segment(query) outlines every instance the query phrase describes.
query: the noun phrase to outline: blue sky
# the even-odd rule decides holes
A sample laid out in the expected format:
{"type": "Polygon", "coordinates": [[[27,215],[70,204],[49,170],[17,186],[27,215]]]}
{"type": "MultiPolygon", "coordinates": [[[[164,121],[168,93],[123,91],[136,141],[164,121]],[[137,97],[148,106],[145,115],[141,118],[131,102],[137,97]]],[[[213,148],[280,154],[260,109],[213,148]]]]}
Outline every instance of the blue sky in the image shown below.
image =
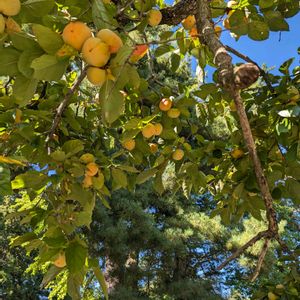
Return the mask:
{"type": "MultiPolygon", "coordinates": [[[[259,64],[259,65],[266,64],[268,68],[275,67],[276,70],[286,60],[292,57],[295,57],[294,66],[299,65],[299,57],[297,53],[297,50],[300,45],[300,32],[299,28],[300,24],[300,13],[292,18],[286,19],[290,27],[290,31],[281,33],[281,39],[279,32],[270,32],[270,36],[268,40],[260,41],[254,41],[246,36],[243,36],[237,41],[230,36],[229,32],[223,32],[221,37],[222,43],[229,45],[242,53],[247,55],[259,64]]],[[[242,62],[242,60],[234,57],[234,62],[242,62]]],[[[166,3],[171,4],[175,1],[172,0],[166,0],[166,3]]],[[[211,77],[211,69],[208,69],[208,77],[211,77]]],[[[194,70],[195,66],[193,62],[192,66],[194,70]]]]}

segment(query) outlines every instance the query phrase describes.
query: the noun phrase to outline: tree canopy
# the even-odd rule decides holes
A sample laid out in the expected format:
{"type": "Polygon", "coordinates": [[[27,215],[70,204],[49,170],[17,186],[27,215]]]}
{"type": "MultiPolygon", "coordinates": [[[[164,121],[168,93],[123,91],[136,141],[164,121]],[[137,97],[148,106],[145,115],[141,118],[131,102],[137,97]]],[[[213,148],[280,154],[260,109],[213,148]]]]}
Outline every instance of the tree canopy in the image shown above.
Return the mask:
{"type": "Polygon", "coordinates": [[[47,294],[50,299],[177,299],[221,299],[228,296],[227,289],[237,297],[251,297],[255,299],[298,299],[300,294],[298,265],[299,244],[300,158],[299,126],[300,80],[299,66],[294,67],[294,57],[282,57],[282,63],[278,70],[271,70],[251,60],[251,53],[241,53],[222,42],[222,35],[229,32],[233,39],[247,38],[261,43],[269,38],[270,32],[289,31],[289,19],[299,13],[300,2],[291,0],[191,0],[170,2],[161,0],[96,0],[90,1],[68,0],[0,0],[0,169],[1,231],[4,237],[0,243],[7,266],[1,274],[0,282],[6,283],[6,289],[0,290],[0,297],[40,297],[47,294]],[[21,288],[33,280],[11,271],[13,247],[24,247],[17,261],[18,267],[27,269],[38,283],[30,292],[9,295],[13,290],[11,275],[21,288]],[[210,79],[206,75],[207,68],[214,70],[210,79]],[[191,68],[191,62],[198,65],[195,73],[191,68]],[[233,56],[241,61],[233,65],[233,56]]]}

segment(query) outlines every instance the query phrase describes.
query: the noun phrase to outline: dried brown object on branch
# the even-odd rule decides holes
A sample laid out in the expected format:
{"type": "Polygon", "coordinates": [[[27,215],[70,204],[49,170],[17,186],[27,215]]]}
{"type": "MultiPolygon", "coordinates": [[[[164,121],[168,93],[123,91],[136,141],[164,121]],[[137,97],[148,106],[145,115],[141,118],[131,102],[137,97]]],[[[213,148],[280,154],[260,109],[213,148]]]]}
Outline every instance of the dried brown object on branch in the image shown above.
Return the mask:
{"type": "Polygon", "coordinates": [[[236,86],[240,89],[244,89],[252,85],[252,84],[256,82],[260,74],[260,72],[259,67],[252,63],[245,63],[247,64],[243,64],[235,69],[234,71],[235,79],[236,86]]]}

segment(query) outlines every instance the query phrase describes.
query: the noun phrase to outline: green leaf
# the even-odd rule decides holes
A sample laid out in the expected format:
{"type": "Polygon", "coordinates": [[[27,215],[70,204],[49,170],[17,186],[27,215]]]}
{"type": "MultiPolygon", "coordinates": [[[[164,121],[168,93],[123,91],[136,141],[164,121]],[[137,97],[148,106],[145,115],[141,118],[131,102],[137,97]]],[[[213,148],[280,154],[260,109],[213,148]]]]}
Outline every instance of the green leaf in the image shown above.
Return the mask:
{"type": "Polygon", "coordinates": [[[171,70],[175,73],[179,67],[181,62],[181,58],[180,55],[173,53],[171,56],[171,70]]]}
{"type": "Polygon", "coordinates": [[[68,158],[76,154],[84,149],[84,143],[82,141],[78,140],[70,140],[66,142],[65,142],[63,146],[62,147],[62,151],[64,151],[66,155],[66,158],[68,158]]]}
{"type": "Polygon", "coordinates": [[[69,62],[65,60],[58,61],[56,57],[54,56],[49,55],[45,54],[37,58],[32,61],[31,66],[34,70],[34,78],[41,80],[52,81],[56,81],[60,80],[63,75],[64,74],[69,62]]]}
{"type": "Polygon", "coordinates": [[[67,200],[72,200],[77,201],[82,204],[83,207],[85,205],[87,201],[93,201],[94,197],[92,192],[88,190],[83,188],[79,183],[74,183],[71,188],[71,192],[67,197],[66,196],[67,200]]]}
{"type": "Polygon", "coordinates": [[[18,61],[18,68],[22,75],[28,78],[31,78],[34,72],[34,70],[31,66],[32,61],[37,58],[41,56],[43,53],[43,51],[41,50],[26,50],[21,53],[21,54],[18,61]]]}
{"type": "Polygon", "coordinates": [[[92,268],[95,275],[101,287],[106,300],[108,300],[108,291],[107,284],[106,284],[104,276],[99,266],[92,268]]]}
{"type": "Polygon", "coordinates": [[[264,22],[260,21],[251,21],[248,25],[248,35],[251,39],[255,40],[260,41],[267,39],[269,36],[269,29],[268,25],[264,22]]]}
{"type": "Polygon", "coordinates": [[[159,171],[156,169],[148,169],[150,170],[146,170],[141,173],[137,176],[136,181],[137,184],[141,184],[145,182],[156,174],[159,171]]]}
{"type": "Polygon", "coordinates": [[[85,264],[85,261],[87,257],[87,249],[80,243],[76,241],[70,243],[65,252],[67,265],[70,272],[71,273],[76,273],[82,270],[85,264]]]}
{"type": "Polygon", "coordinates": [[[38,190],[45,186],[49,180],[49,178],[45,175],[36,171],[29,171],[27,172],[19,175],[15,177],[15,179],[11,182],[12,186],[12,189],[31,188],[35,190],[38,190]]]}
{"type": "Polygon", "coordinates": [[[85,274],[85,269],[81,269],[83,270],[78,270],[82,272],[74,273],[69,273],[67,281],[67,291],[68,295],[73,299],[71,300],[79,300],[83,299],[81,297],[80,288],[83,282],[85,274]]]}
{"type": "Polygon", "coordinates": [[[289,59],[282,64],[279,68],[279,71],[285,75],[289,75],[289,69],[290,67],[293,63],[295,59],[296,58],[291,58],[289,59]]]}
{"type": "Polygon", "coordinates": [[[288,178],[286,181],[286,188],[289,195],[297,206],[298,205],[300,204],[300,197],[299,199],[300,191],[300,182],[295,180],[291,178],[288,178]]]}
{"type": "Polygon", "coordinates": [[[102,110],[102,115],[105,121],[110,124],[117,120],[124,112],[124,107],[125,101],[124,97],[120,92],[120,90],[116,88],[115,84],[111,81],[107,81],[102,87],[99,94],[100,99],[100,103],[102,110]]]}
{"type": "Polygon", "coordinates": [[[94,23],[98,29],[106,28],[113,29],[114,29],[118,27],[118,23],[114,17],[113,12],[109,10],[108,10],[107,6],[103,3],[103,1],[94,0],[93,2],[92,9],[92,15],[94,23]]]}
{"type": "Polygon", "coordinates": [[[38,20],[45,16],[46,15],[53,9],[55,5],[55,1],[53,0],[29,0],[27,1],[22,3],[22,7],[20,15],[24,21],[33,22],[33,20],[38,20]]]}
{"type": "Polygon", "coordinates": [[[289,31],[289,25],[284,19],[280,12],[276,11],[269,11],[265,13],[265,16],[267,20],[269,27],[271,31],[289,31]]]}
{"type": "Polygon", "coordinates": [[[29,232],[23,235],[12,239],[10,243],[10,246],[14,247],[19,246],[26,242],[33,240],[37,238],[36,234],[32,232],[29,232]]]}
{"type": "Polygon", "coordinates": [[[121,170],[116,168],[112,168],[111,173],[112,171],[113,184],[114,190],[121,188],[126,188],[128,184],[127,177],[126,173],[125,172],[121,170]]]}
{"type": "Polygon", "coordinates": [[[32,27],[35,36],[36,36],[38,44],[40,45],[43,50],[49,54],[54,54],[62,47],[64,43],[61,36],[57,33],[53,31],[49,28],[38,24],[34,24],[32,27]]]}
{"type": "Polygon", "coordinates": [[[274,5],[275,4],[274,0],[259,0],[259,4],[260,8],[264,9],[267,8],[268,8],[274,5]]]}
{"type": "Polygon", "coordinates": [[[248,33],[248,24],[247,19],[245,16],[245,15],[244,11],[238,10],[237,10],[230,16],[229,21],[230,27],[230,31],[238,35],[238,36],[245,35],[248,33]]]}
{"type": "Polygon", "coordinates": [[[155,55],[157,57],[161,56],[167,53],[168,53],[173,50],[173,49],[174,48],[169,45],[164,45],[157,47],[155,50],[154,56],[155,55]]]}
{"type": "Polygon", "coordinates": [[[22,51],[27,50],[36,51],[41,50],[37,42],[32,37],[27,34],[23,32],[15,32],[17,33],[10,34],[10,38],[15,48],[22,51]]]}
{"type": "Polygon", "coordinates": [[[10,179],[10,170],[7,165],[0,164],[0,196],[12,195],[12,191],[10,179]]]}
{"type": "Polygon", "coordinates": [[[15,103],[19,104],[19,106],[24,106],[28,104],[28,103],[33,97],[35,93],[38,84],[38,80],[33,78],[27,78],[21,75],[20,75],[16,77],[15,82],[13,86],[13,93],[16,98],[15,103]]]}
{"type": "Polygon", "coordinates": [[[48,270],[44,276],[40,286],[42,288],[48,285],[48,283],[55,279],[58,274],[62,271],[62,268],[59,268],[54,265],[52,265],[48,270]]]}
{"type": "Polygon", "coordinates": [[[6,47],[8,48],[1,49],[0,52],[0,75],[11,76],[17,75],[19,71],[18,68],[18,61],[20,56],[20,52],[10,47],[6,47]]]}

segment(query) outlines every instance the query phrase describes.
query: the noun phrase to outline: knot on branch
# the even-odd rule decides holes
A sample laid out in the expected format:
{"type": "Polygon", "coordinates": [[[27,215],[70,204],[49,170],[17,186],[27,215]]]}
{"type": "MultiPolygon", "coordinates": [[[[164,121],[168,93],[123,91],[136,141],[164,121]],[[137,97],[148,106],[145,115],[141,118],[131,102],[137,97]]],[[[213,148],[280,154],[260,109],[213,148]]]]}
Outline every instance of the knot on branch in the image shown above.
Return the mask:
{"type": "Polygon", "coordinates": [[[235,69],[234,72],[235,77],[234,78],[235,83],[237,88],[242,89],[244,89],[252,85],[252,84],[256,82],[259,77],[260,73],[260,70],[257,65],[256,65],[252,63],[245,63],[247,64],[243,64],[235,69]]]}

